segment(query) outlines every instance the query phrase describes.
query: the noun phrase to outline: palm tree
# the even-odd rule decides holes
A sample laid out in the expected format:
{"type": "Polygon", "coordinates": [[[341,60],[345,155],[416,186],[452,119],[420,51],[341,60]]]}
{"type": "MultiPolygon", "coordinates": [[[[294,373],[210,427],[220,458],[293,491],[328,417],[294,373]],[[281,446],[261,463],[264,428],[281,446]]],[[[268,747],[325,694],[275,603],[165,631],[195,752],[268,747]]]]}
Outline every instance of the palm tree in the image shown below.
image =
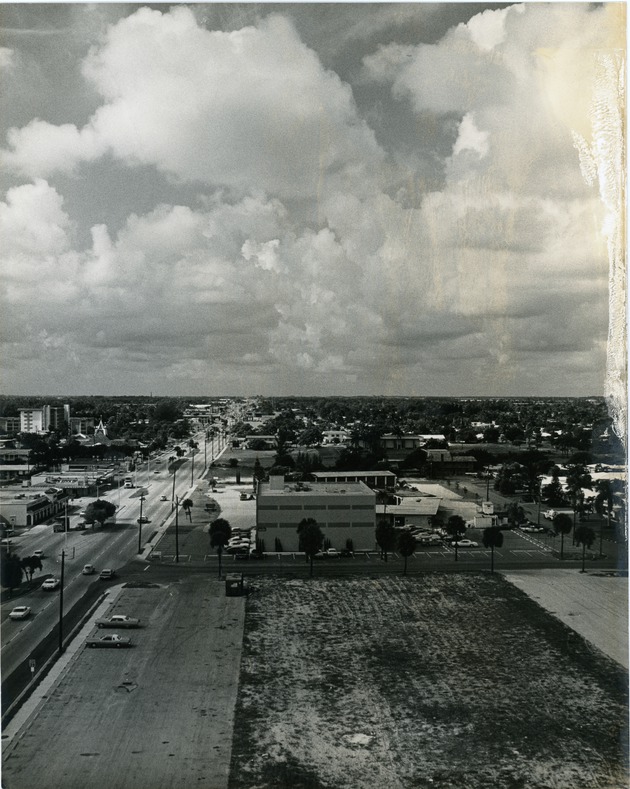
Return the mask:
{"type": "MultiPolygon", "coordinates": [[[[595,481],[595,486],[597,493],[594,504],[596,511],[600,517],[606,514],[608,530],[610,531],[612,510],[613,509],[614,493],[613,487],[610,480],[604,479],[595,481]]],[[[602,555],[603,541],[603,521],[600,521],[599,540],[599,554],[602,555]]]]}
{"type": "Polygon", "coordinates": [[[575,541],[577,545],[582,545],[582,568],[580,572],[585,573],[585,551],[587,547],[590,549],[595,539],[595,533],[592,528],[581,524],[575,531],[575,541]]]}
{"type": "Polygon", "coordinates": [[[491,573],[494,573],[494,549],[502,546],[504,537],[503,533],[497,526],[484,529],[482,537],[482,541],[485,548],[491,548],[491,573]]]}
{"type": "Polygon", "coordinates": [[[218,518],[210,524],[209,533],[211,547],[216,548],[219,561],[219,578],[221,578],[221,562],[223,549],[227,544],[231,535],[231,528],[229,523],[226,519],[218,518]]]}
{"type": "Polygon", "coordinates": [[[561,535],[561,544],[560,559],[563,559],[563,546],[565,534],[569,534],[573,526],[571,517],[565,513],[558,513],[553,520],[553,526],[556,533],[561,535]]]}
{"type": "Polygon", "coordinates": [[[397,541],[395,528],[394,528],[393,524],[385,520],[380,520],[377,524],[375,533],[376,541],[380,548],[385,561],[387,563],[387,556],[389,551],[393,550],[397,541]]]}
{"type": "Polygon", "coordinates": [[[186,513],[190,522],[192,522],[192,516],[190,511],[193,506],[193,502],[191,498],[187,498],[182,501],[181,506],[186,513]]]}
{"type": "Polygon", "coordinates": [[[407,560],[415,551],[417,543],[415,536],[411,534],[407,529],[399,533],[397,545],[399,551],[404,558],[404,569],[403,574],[407,575],[407,560]]]}
{"type": "Polygon", "coordinates": [[[458,561],[458,543],[460,539],[466,532],[466,527],[464,519],[458,515],[454,515],[449,517],[445,527],[447,532],[453,539],[455,546],[455,561],[458,561]]]}
{"type": "Polygon", "coordinates": [[[298,525],[297,530],[299,537],[299,549],[302,550],[310,561],[310,575],[312,578],[313,572],[313,558],[322,547],[324,540],[324,536],[317,522],[312,518],[304,518],[298,525]]]}

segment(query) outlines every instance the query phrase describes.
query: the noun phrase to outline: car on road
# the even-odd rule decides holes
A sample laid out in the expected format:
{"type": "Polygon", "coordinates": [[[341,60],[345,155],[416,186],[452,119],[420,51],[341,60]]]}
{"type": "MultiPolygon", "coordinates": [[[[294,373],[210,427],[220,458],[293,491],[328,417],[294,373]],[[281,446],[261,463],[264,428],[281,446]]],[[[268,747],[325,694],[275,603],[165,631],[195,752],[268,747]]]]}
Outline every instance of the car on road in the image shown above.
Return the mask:
{"type": "Polygon", "coordinates": [[[31,608],[27,606],[21,605],[13,608],[8,617],[13,620],[21,620],[25,619],[29,617],[31,613],[31,608]]]}
{"type": "Polygon", "coordinates": [[[107,580],[111,579],[115,576],[115,572],[113,569],[109,568],[104,568],[100,573],[99,578],[102,580],[107,580]]]}
{"type": "Polygon", "coordinates": [[[40,559],[45,558],[45,553],[42,549],[38,549],[34,551],[33,550],[32,557],[38,558],[40,559]]]}
{"type": "MultiPolygon", "coordinates": [[[[461,548],[467,548],[478,547],[478,542],[472,540],[466,539],[461,540],[457,541],[457,545],[461,548]]],[[[450,545],[455,546],[456,542],[452,540],[450,545]]]]}
{"type": "Polygon", "coordinates": [[[100,637],[87,638],[87,646],[94,648],[114,648],[131,647],[132,643],[130,638],[118,635],[119,634],[111,634],[100,637]]]}
{"type": "Polygon", "coordinates": [[[60,585],[59,579],[53,577],[45,580],[40,589],[48,591],[51,590],[56,590],[60,585]]]}
{"type": "Polygon", "coordinates": [[[137,522],[140,524],[147,524],[151,522],[151,521],[148,517],[144,516],[137,518],[137,522]]]}
{"type": "Polygon", "coordinates": [[[96,621],[96,627],[101,628],[117,627],[126,628],[135,628],[140,627],[140,620],[136,618],[133,618],[123,614],[115,614],[108,618],[101,618],[96,621]]]}
{"type": "Polygon", "coordinates": [[[338,550],[334,548],[329,548],[324,551],[325,556],[328,558],[339,558],[340,554],[338,550]]]}
{"type": "Polygon", "coordinates": [[[91,575],[96,573],[96,569],[93,565],[89,564],[84,565],[84,566],[82,570],[82,574],[85,575],[91,575]]]}
{"type": "Polygon", "coordinates": [[[161,503],[162,502],[164,502],[168,501],[168,497],[166,495],[162,495],[160,498],[161,503]]]}

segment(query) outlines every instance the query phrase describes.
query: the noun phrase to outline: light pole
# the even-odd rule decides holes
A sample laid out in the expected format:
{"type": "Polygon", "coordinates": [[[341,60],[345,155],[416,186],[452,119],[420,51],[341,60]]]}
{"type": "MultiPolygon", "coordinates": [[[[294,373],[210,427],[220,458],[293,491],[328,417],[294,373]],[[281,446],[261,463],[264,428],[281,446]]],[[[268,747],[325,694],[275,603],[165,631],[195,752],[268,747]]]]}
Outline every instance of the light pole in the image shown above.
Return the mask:
{"type": "Polygon", "coordinates": [[[60,655],[63,651],[63,600],[64,578],[65,550],[62,550],[61,555],[60,587],[60,594],[59,601],[60,599],[59,612],[59,642],[58,646],[60,655]]]}
{"type": "Polygon", "coordinates": [[[179,497],[176,497],[175,522],[175,547],[176,545],[175,560],[177,564],[179,560],[178,526],[179,499],[179,497]]]}
{"type": "Polygon", "coordinates": [[[194,470],[194,455],[195,451],[194,447],[192,448],[191,449],[191,487],[193,486],[194,470]]]}
{"type": "Polygon", "coordinates": [[[140,500],[140,515],[138,519],[139,530],[138,535],[138,554],[142,553],[141,542],[142,529],[143,515],[143,503],[145,499],[144,495],[141,495],[140,500]]]}
{"type": "Polygon", "coordinates": [[[204,471],[206,470],[207,466],[207,460],[206,441],[206,434],[204,434],[204,471]]]}

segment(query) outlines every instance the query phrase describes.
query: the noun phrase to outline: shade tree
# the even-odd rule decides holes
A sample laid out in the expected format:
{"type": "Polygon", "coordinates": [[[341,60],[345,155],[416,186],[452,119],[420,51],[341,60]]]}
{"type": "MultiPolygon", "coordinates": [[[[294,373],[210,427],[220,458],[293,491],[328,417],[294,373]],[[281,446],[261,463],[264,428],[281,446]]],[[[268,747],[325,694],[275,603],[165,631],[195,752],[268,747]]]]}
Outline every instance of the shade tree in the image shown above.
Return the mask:
{"type": "Polygon", "coordinates": [[[222,553],[231,536],[231,527],[228,521],[223,518],[217,518],[210,524],[209,531],[210,544],[212,548],[216,548],[219,564],[219,578],[221,578],[222,564],[222,553]]]}

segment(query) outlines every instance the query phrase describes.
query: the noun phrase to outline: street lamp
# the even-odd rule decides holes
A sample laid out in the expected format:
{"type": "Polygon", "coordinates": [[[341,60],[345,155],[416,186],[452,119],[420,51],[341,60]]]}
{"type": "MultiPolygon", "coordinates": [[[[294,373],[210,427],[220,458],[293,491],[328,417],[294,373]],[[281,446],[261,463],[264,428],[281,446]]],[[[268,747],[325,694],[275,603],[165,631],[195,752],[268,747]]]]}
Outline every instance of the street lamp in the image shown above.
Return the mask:
{"type": "Polygon", "coordinates": [[[176,497],[175,522],[175,547],[176,545],[175,560],[177,564],[179,561],[179,544],[178,539],[179,535],[178,528],[178,523],[179,501],[179,497],[176,497]]]}
{"type": "Polygon", "coordinates": [[[143,517],[143,503],[145,499],[144,495],[140,495],[140,515],[138,519],[139,530],[138,535],[138,554],[142,553],[141,542],[142,527],[143,517]]]}

